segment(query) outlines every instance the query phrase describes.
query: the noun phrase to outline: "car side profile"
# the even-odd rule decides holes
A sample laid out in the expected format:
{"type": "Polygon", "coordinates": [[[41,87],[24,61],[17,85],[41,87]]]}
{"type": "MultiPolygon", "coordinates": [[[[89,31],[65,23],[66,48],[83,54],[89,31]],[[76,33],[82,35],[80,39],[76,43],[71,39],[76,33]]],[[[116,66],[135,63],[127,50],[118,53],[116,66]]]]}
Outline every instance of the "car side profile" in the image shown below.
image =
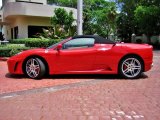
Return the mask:
{"type": "Polygon", "coordinates": [[[116,43],[99,36],[95,35],[82,35],[78,36],[75,36],[68,39],[62,41],[47,48],[41,48],[24,51],[12,57],[7,61],[8,65],[8,69],[11,74],[25,74],[29,77],[33,79],[39,79],[43,77],[47,74],[51,75],[60,74],[119,74],[125,78],[129,78],[132,79],[140,77],[141,73],[150,70],[153,62],[153,57],[152,46],[147,44],[142,44],[120,43],[116,43]]]}

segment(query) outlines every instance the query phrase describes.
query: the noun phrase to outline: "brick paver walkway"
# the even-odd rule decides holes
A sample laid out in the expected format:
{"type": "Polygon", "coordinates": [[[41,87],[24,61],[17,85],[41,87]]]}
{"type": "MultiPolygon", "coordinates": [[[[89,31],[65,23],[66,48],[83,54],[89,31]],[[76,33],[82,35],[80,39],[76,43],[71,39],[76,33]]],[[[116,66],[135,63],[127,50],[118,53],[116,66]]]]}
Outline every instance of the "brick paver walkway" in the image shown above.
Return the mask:
{"type": "Polygon", "coordinates": [[[89,82],[87,81],[80,85],[68,85],[64,87],[56,88],[55,87],[51,88],[47,91],[46,89],[39,92],[32,91],[27,93],[13,96],[13,94],[10,96],[1,94],[0,99],[0,120],[160,120],[160,52],[156,51],[154,54],[154,66],[151,71],[148,72],[143,75],[142,78],[134,80],[129,80],[114,78],[105,78],[97,77],[92,81],[89,82]]]}
{"type": "Polygon", "coordinates": [[[83,82],[93,80],[93,78],[87,79],[77,79],[77,77],[75,74],[74,77],[70,76],[50,76],[47,78],[40,80],[34,80],[26,78],[24,75],[10,75],[8,72],[7,64],[6,61],[0,61],[0,94],[4,93],[8,93],[13,92],[25,90],[38,88],[45,87],[61,85],[83,82]]]}

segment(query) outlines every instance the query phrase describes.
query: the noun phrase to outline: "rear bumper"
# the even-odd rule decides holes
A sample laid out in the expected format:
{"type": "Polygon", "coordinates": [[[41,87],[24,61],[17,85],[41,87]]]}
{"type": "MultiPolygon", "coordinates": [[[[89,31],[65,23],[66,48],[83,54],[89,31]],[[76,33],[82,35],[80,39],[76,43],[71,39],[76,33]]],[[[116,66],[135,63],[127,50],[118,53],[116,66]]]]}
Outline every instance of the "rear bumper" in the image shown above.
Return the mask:
{"type": "Polygon", "coordinates": [[[145,64],[144,68],[144,72],[149,71],[153,66],[153,61],[151,60],[145,60],[144,66],[145,64]]]}

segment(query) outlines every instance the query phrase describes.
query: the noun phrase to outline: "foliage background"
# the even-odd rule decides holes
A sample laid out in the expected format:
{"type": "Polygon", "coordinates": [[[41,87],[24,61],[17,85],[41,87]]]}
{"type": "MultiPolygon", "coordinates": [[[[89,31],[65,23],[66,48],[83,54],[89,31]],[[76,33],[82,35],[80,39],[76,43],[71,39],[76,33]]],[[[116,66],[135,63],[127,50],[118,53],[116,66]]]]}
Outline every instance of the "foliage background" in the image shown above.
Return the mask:
{"type": "MultiPolygon", "coordinates": [[[[134,32],[137,36],[138,35],[146,34],[148,37],[148,41],[150,41],[151,34],[152,35],[159,35],[160,33],[160,0],[84,0],[84,4],[83,9],[84,7],[84,13],[83,11],[84,16],[83,20],[84,20],[83,26],[84,30],[84,34],[98,34],[102,36],[106,37],[112,33],[117,36],[121,38],[124,42],[131,42],[131,36],[134,32]]],[[[63,6],[72,7],[76,8],[77,6],[77,0],[48,0],[48,3],[63,6]]]]}

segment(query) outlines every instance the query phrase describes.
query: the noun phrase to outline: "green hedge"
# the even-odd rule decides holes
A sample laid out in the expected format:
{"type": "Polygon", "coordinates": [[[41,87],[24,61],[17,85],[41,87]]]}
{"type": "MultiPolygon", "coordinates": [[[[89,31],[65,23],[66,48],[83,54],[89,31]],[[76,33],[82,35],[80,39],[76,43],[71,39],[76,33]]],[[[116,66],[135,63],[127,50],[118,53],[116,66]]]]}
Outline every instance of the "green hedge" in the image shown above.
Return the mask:
{"type": "Polygon", "coordinates": [[[22,51],[26,50],[31,49],[31,48],[19,45],[13,44],[10,44],[6,45],[1,45],[0,48],[0,57],[9,57],[14,55],[22,51]]]}
{"type": "Polygon", "coordinates": [[[56,43],[60,41],[58,40],[28,40],[27,42],[26,40],[25,46],[28,47],[47,47],[51,46],[51,45],[56,43]]]}
{"type": "Polygon", "coordinates": [[[14,40],[10,40],[9,43],[14,44],[25,44],[26,40],[29,40],[27,39],[12,39],[14,40]]]}
{"type": "Polygon", "coordinates": [[[55,40],[51,39],[47,39],[33,38],[26,38],[24,39],[15,39],[10,41],[10,43],[14,44],[12,43],[17,44],[25,44],[26,47],[46,47],[51,46],[51,45],[56,43],[60,41],[59,39],[53,39],[55,40]]]}
{"type": "Polygon", "coordinates": [[[60,41],[59,39],[50,40],[48,39],[32,38],[27,38],[23,39],[15,39],[10,41],[9,44],[5,45],[0,45],[0,57],[9,57],[14,55],[24,50],[27,50],[32,48],[41,47],[46,47],[51,46],[51,45],[56,43],[60,41]]]}

